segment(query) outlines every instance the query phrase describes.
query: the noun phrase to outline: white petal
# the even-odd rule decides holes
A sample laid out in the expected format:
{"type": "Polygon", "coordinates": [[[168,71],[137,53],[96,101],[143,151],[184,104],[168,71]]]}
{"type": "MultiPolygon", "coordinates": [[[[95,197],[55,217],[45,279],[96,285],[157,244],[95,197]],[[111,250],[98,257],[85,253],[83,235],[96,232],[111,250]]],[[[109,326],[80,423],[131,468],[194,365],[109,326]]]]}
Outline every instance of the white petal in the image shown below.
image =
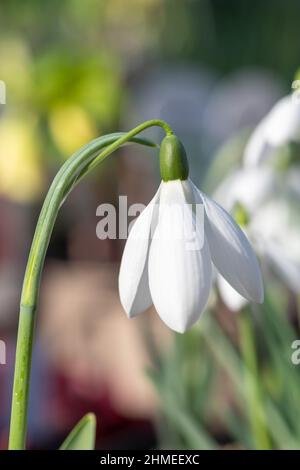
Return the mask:
{"type": "Polygon", "coordinates": [[[263,303],[263,286],[261,274],[258,262],[250,244],[244,233],[239,227],[228,213],[219,205],[195,187],[198,192],[199,196],[203,200],[207,217],[205,221],[205,232],[209,244],[212,260],[218,270],[234,289],[248,300],[259,303],[263,303]]]}
{"type": "Polygon", "coordinates": [[[182,333],[197,321],[207,302],[211,286],[211,262],[209,249],[205,239],[203,244],[196,230],[196,218],[190,208],[190,213],[192,222],[191,227],[181,227],[185,219],[176,211],[172,210],[172,205],[180,203],[184,204],[187,200],[187,191],[191,190],[188,182],[173,181],[161,185],[161,202],[164,206],[163,214],[159,217],[159,221],[151,244],[149,258],[149,281],[151,294],[154,305],[160,317],[171,329],[182,333]],[[194,235],[193,230],[196,234],[196,241],[200,243],[191,248],[190,241],[194,235]],[[179,226],[185,233],[185,237],[171,236],[178,233],[179,226]],[[169,205],[169,213],[165,214],[168,210],[169,205]]]}
{"type": "Polygon", "coordinates": [[[218,286],[221,297],[223,301],[228,308],[234,312],[238,312],[243,307],[247,304],[247,300],[238,293],[219,273],[217,280],[218,278],[218,286]]]}
{"type": "Polygon", "coordinates": [[[149,288],[148,275],[148,262],[149,248],[151,241],[151,232],[153,235],[156,215],[157,214],[160,188],[149,204],[138,217],[130,231],[124,250],[121,262],[119,277],[119,287],[120,299],[123,307],[129,317],[133,317],[144,311],[152,305],[152,301],[149,288]]]}
{"type": "Polygon", "coordinates": [[[288,95],[276,103],[269,113],[266,119],[266,124],[264,130],[265,136],[268,143],[276,147],[284,144],[291,140],[299,140],[300,136],[300,104],[292,95],[288,95]]]}

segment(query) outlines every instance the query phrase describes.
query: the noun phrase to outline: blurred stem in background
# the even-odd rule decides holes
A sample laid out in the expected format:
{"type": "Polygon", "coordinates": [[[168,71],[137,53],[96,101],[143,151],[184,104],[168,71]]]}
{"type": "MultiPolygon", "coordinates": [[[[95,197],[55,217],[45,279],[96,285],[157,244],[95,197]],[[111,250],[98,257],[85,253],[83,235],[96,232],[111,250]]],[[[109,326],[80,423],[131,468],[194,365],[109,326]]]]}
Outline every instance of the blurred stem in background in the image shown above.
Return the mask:
{"type": "Polygon", "coordinates": [[[258,359],[256,351],[255,339],[255,335],[252,323],[250,317],[249,310],[246,308],[238,314],[238,320],[241,349],[241,355],[243,362],[243,369],[245,404],[253,439],[253,447],[260,450],[264,449],[267,450],[271,448],[270,437],[266,425],[266,418],[264,408],[263,397],[261,389],[260,378],[258,367],[258,359]]]}

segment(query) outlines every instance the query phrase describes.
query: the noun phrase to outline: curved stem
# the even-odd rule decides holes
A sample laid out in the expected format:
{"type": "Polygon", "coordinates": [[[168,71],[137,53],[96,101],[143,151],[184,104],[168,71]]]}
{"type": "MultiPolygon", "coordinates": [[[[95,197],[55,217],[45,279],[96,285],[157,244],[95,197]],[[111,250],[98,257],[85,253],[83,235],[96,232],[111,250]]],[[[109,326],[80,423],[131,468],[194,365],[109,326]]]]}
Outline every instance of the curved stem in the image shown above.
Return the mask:
{"type": "Polygon", "coordinates": [[[109,155],[125,143],[132,141],[147,145],[151,145],[148,141],[134,137],[148,127],[157,126],[163,127],[167,135],[172,135],[172,129],[162,120],[153,120],[144,122],[127,133],[110,134],[96,139],[85,146],[68,159],[59,171],[53,181],[46,197],[39,217],[27,263],[21,297],[14,380],[11,415],[9,443],[9,449],[21,450],[25,448],[29,389],[31,362],[36,311],[41,276],[45,258],[51,235],[60,207],[70,192],[79,181],[109,155]],[[101,153],[98,152],[104,148],[101,153]]]}

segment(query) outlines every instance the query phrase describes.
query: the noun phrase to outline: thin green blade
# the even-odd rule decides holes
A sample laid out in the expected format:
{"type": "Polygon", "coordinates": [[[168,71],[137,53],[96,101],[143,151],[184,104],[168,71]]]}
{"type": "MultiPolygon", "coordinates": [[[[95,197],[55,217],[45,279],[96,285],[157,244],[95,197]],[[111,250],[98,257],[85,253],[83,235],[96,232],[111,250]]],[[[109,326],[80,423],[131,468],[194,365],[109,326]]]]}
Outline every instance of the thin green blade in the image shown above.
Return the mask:
{"type": "Polygon", "coordinates": [[[95,446],[96,428],[96,418],[93,413],[89,413],[83,417],[76,425],[67,437],[61,446],[59,450],[93,450],[95,446]]]}

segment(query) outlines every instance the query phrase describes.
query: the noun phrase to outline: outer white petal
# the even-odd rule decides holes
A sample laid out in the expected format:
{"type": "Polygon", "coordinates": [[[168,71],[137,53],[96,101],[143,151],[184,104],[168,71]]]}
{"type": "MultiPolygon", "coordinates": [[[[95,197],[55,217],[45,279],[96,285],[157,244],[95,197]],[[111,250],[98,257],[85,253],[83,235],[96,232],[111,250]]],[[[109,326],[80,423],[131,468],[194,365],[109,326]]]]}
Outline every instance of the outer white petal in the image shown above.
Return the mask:
{"type": "Polygon", "coordinates": [[[232,288],[230,284],[219,274],[217,279],[218,283],[218,286],[221,297],[223,301],[227,306],[228,308],[234,312],[238,312],[241,308],[247,304],[247,300],[239,294],[236,290],[232,288]]]}
{"type": "Polygon", "coordinates": [[[151,241],[151,232],[153,235],[154,229],[153,224],[155,224],[155,213],[158,211],[159,189],[153,199],[138,217],[130,231],[124,250],[121,262],[119,277],[119,287],[120,299],[123,307],[129,317],[133,317],[144,311],[152,305],[152,301],[149,288],[148,275],[148,262],[149,248],[151,241]]]}
{"type": "Polygon", "coordinates": [[[172,210],[172,205],[187,202],[187,193],[193,194],[188,182],[173,181],[167,183],[163,183],[161,189],[161,203],[164,207],[164,211],[160,215],[158,224],[151,244],[149,258],[149,276],[150,290],[154,305],[160,317],[171,329],[182,333],[197,321],[207,302],[211,286],[212,267],[208,245],[205,239],[202,245],[200,238],[195,241],[199,241],[199,246],[191,247],[189,242],[192,238],[196,229],[196,219],[191,210],[191,219],[193,223],[190,233],[188,228],[184,237],[172,236],[172,234],[178,234],[178,229],[183,223],[183,217],[176,211],[172,210]]]}
{"type": "Polygon", "coordinates": [[[292,95],[288,95],[276,103],[267,116],[264,131],[267,142],[271,145],[276,147],[284,144],[291,140],[299,141],[300,137],[300,104],[292,95]]]}
{"type": "Polygon", "coordinates": [[[209,244],[212,260],[218,270],[234,289],[248,300],[259,303],[263,303],[263,286],[261,273],[257,259],[248,240],[243,232],[228,213],[222,207],[200,191],[194,186],[200,197],[203,200],[207,217],[205,221],[205,232],[209,244]]]}

